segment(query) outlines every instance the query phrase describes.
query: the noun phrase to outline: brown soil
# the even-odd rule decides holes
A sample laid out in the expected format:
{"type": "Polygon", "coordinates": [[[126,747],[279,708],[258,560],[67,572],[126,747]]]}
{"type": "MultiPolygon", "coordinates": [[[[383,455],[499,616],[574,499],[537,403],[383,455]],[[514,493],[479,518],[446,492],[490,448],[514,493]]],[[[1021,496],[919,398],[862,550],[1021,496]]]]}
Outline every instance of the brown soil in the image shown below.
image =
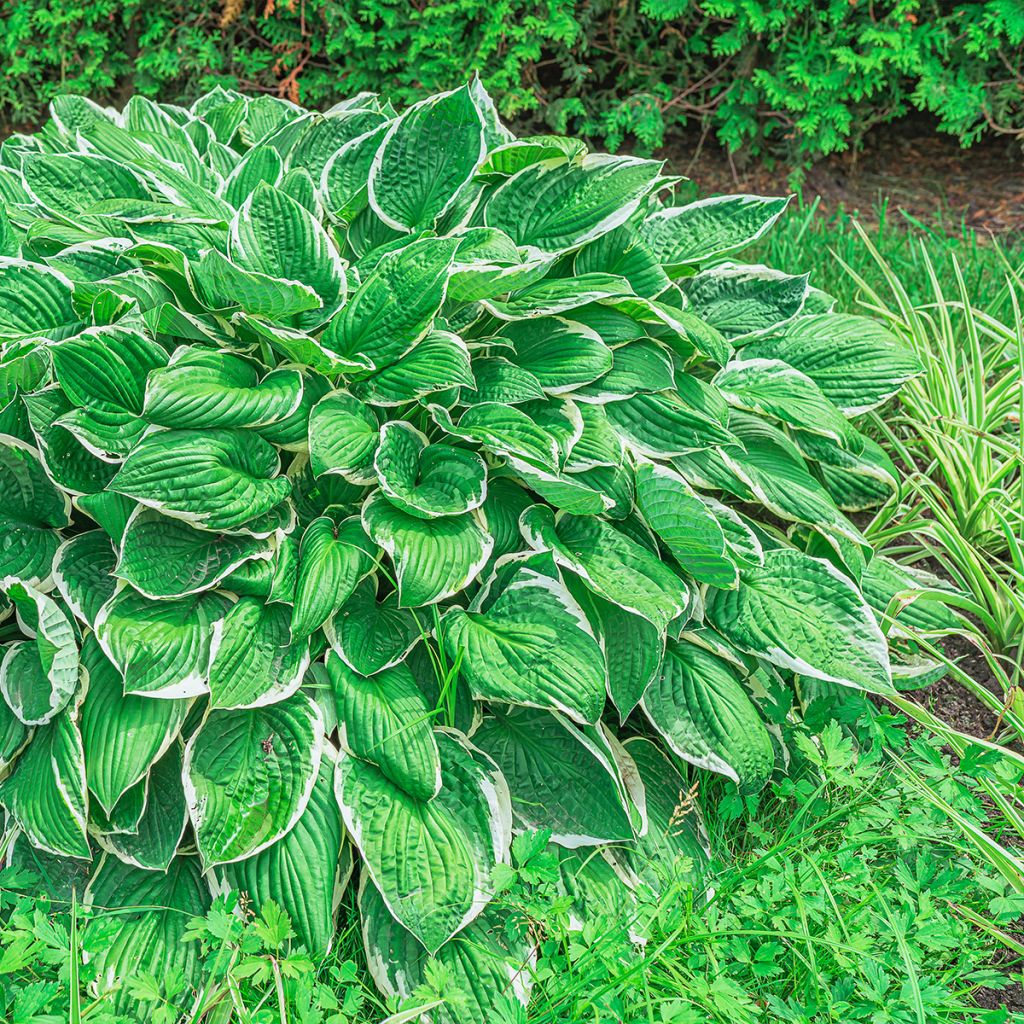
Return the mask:
{"type": "MultiPolygon", "coordinates": [[[[940,220],[951,229],[966,225],[983,235],[1024,232],[1024,152],[1020,142],[997,138],[985,139],[965,151],[952,136],[941,134],[926,119],[908,119],[870,132],[862,152],[837,154],[820,161],[807,174],[802,185],[805,197],[820,196],[825,210],[834,211],[841,206],[869,221],[875,208],[882,203],[928,222],[940,220]]],[[[770,168],[761,163],[738,164],[723,150],[707,142],[701,149],[698,137],[684,136],[672,140],[658,155],[666,158],[672,168],[693,178],[702,194],[743,191],[774,195],[788,191],[790,176],[787,167],[770,168]]]]}

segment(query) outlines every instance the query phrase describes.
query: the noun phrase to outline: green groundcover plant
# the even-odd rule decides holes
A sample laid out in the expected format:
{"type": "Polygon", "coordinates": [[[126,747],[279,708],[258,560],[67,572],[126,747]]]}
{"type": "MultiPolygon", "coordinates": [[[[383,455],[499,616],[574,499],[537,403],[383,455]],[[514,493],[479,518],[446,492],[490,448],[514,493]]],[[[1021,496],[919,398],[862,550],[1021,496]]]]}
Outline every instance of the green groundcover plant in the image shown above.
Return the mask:
{"type": "Polygon", "coordinates": [[[897,486],[891,464],[849,417],[880,405],[920,368],[915,356],[874,321],[841,313],[803,277],[732,261],[782,214],[787,201],[742,195],[672,206],[674,183],[653,160],[591,154],[571,138],[513,138],[476,82],[396,111],[367,93],[322,113],[215,89],[187,109],[133,98],[119,114],[76,96],[59,97],[42,132],[9,138],[0,150],[0,385],[0,552],[5,644],[0,670],[0,801],[6,809],[11,863],[46,856],[83,882],[86,906],[126,909],[99,951],[101,986],[133,972],[198,971],[194,945],[180,942],[186,923],[224,889],[280,905],[311,953],[329,947],[340,894],[356,865],[367,964],[384,992],[408,995],[437,957],[467,980],[466,1019],[486,1019],[495,994],[527,994],[534,936],[491,904],[515,832],[547,830],[581,921],[591,899],[644,886],[657,892],[686,871],[698,893],[706,841],[686,764],[725,775],[747,794],[788,763],[792,722],[823,681],[883,695],[920,664],[891,655],[877,619],[913,582],[872,550],[844,512],[881,501],[897,486]]]}

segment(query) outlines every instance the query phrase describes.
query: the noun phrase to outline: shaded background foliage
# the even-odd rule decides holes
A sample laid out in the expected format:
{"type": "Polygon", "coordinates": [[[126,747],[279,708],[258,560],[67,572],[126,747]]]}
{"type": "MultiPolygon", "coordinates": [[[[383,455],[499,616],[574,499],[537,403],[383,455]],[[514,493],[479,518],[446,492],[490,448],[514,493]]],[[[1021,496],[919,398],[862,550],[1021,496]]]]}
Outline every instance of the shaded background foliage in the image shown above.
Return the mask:
{"type": "Polygon", "coordinates": [[[871,127],[919,109],[933,115],[937,127],[970,145],[986,134],[1024,134],[1024,6],[1017,0],[951,3],[946,0],[493,0],[199,0],[7,0],[0,8],[0,51],[6,74],[0,86],[0,122],[8,128],[36,123],[53,94],[72,90],[120,104],[135,91],[163,101],[190,100],[216,83],[274,93],[317,108],[360,90],[382,91],[402,106],[424,93],[452,87],[477,68],[505,116],[550,129],[595,137],[613,149],[628,140],[648,149],[661,144],[667,129],[698,128],[734,150],[803,162],[856,144],[871,127]]]}

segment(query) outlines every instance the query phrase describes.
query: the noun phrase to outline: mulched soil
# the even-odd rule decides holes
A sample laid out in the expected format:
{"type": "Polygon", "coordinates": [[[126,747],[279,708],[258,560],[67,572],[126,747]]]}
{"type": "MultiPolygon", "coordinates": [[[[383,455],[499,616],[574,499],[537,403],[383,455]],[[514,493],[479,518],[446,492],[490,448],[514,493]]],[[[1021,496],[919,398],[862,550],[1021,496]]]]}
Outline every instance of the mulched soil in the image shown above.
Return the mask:
{"type": "MultiPolygon", "coordinates": [[[[998,715],[952,677],[948,676],[942,680],[914,693],[914,697],[936,715],[959,731],[972,736],[988,739],[997,727],[998,715]]],[[[1002,699],[1002,692],[984,657],[972,643],[960,637],[951,637],[943,642],[943,648],[948,657],[957,661],[959,667],[974,680],[1002,699]]]]}
{"type": "MultiPolygon", "coordinates": [[[[890,209],[900,209],[929,223],[939,219],[952,231],[963,225],[984,235],[1024,232],[1024,143],[997,137],[981,141],[967,150],[961,149],[954,137],[936,132],[934,124],[919,116],[876,129],[866,138],[863,152],[836,154],[817,163],[804,178],[804,197],[820,196],[825,210],[833,211],[842,206],[849,212],[857,211],[868,222],[875,207],[887,198],[890,209]]],[[[667,159],[672,170],[691,176],[703,194],[741,191],[776,195],[787,191],[788,168],[768,168],[760,163],[738,164],[723,150],[707,142],[702,149],[697,136],[684,135],[671,140],[657,155],[667,159]]]]}

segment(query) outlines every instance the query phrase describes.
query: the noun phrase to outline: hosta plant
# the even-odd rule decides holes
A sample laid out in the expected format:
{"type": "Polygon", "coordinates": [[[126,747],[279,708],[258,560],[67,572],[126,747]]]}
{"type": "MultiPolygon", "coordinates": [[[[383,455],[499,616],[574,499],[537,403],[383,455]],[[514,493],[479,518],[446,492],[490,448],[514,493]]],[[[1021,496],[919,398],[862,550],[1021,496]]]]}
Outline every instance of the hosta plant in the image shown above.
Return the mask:
{"type": "Polygon", "coordinates": [[[805,278],[733,261],[783,213],[785,200],[738,195],[673,206],[673,179],[657,161],[593,154],[566,137],[514,139],[476,83],[397,111],[366,93],[323,113],[217,90],[187,109],[133,98],[121,113],[64,96],[39,134],[8,138],[0,151],[0,409],[0,565],[4,649],[0,673],[0,789],[11,859],[44,860],[97,906],[144,908],[116,916],[100,976],[199,968],[182,928],[220,890],[280,903],[311,952],[330,945],[340,893],[355,869],[368,966],[383,991],[405,996],[423,980],[431,957],[447,962],[468,995],[434,1011],[437,1019],[488,1020],[492,1001],[528,992],[531,935],[491,900],[517,831],[549,832],[576,920],[598,901],[699,879],[705,843],[688,766],[724,774],[749,793],[788,764],[787,740],[805,702],[844,686],[885,694],[894,686],[889,652],[875,617],[900,589],[844,513],[883,500],[896,485],[890,463],[849,417],[883,403],[919,366],[877,323],[843,314],[805,278]]]}

